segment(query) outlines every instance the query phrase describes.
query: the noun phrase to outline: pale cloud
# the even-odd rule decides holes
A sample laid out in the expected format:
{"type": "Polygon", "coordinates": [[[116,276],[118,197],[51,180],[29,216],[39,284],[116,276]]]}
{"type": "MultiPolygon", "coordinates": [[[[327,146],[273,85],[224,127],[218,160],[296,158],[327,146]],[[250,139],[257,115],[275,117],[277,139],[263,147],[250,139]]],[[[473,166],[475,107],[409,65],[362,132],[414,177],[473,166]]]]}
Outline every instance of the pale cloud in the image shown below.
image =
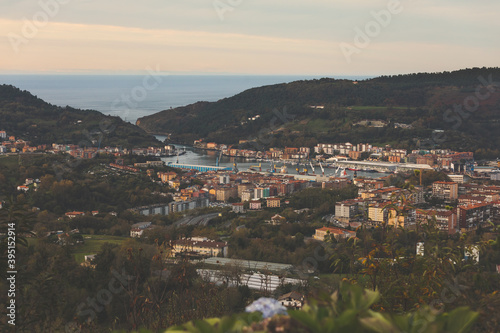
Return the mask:
{"type": "MultiPolygon", "coordinates": [[[[18,71],[36,72],[43,71],[139,71],[149,65],[159,64],[163,70],[171,72],[211,72],[265,74],[373,74],[448,70],[477,66],[499,66],[494,56],[500,54],[500,47],[497,42],[500,24],[496,17],[500,9],[500,2],[491,0],[470,1],[452,0],[433,1],[427,0],[400,0],[404,10],[392,18],[391,23],[348,63],[339,48],[340,43],[353,43],[356,28],[362,28],[373,19],[372,12],[385,9],[391,0],[316,0],[308,2],[301,0],[263,0],[219,1],[236,4],[233,9],[224,13],[224,21],[220,19],[213,5],[215,0],[146,0],[141,2],[128,0],[64,0],[68,3],[60,6],[48,25],[44,27],[25,45],[20,45],[20,52],[14,52],[7,38],[8,33],[22,34],[23,18],[30,20],[41,9],[38,1],[20,0],[5,0],[0,3],[0,36],[1,72],[18,71]]],[[[45,2],[60,0],[41,0],[45,2]]]]}

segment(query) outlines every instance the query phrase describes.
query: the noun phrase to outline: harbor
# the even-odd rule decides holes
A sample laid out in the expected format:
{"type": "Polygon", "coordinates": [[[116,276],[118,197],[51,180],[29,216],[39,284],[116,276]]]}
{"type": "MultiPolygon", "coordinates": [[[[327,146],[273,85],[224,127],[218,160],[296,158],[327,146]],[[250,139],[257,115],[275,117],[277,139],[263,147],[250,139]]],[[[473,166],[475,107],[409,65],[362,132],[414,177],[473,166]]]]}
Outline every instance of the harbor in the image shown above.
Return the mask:
{"type": "Polygon", "coordinates": [[[337,162],[327,165],[321,165],[313,163],[297,163],[297,161],[271,161],[263,160],[257,161],[239,157],[234,157],[220,156],[220,152],[216,151],[204,150],[182,145],[176,145],[177,149],[186,153],[180,156],[162,157],[161,159],[166,165],[186,169],[197,170],[202,172],[211,171],[233,171],[235,166],[239,172],[256,172],[264,174],[277,174],[293,176],[297,179],[312,181],[321,181],[330,177],[343,177],[354,178],[356,173],[356,177],[375,178],[381,178],[395,172],[388,167],[384,168],[380,166],[370,166],[370,168],[378,167],[381,172],[359,171],[348,170],[349,164],[342,165],[337,162]]]}

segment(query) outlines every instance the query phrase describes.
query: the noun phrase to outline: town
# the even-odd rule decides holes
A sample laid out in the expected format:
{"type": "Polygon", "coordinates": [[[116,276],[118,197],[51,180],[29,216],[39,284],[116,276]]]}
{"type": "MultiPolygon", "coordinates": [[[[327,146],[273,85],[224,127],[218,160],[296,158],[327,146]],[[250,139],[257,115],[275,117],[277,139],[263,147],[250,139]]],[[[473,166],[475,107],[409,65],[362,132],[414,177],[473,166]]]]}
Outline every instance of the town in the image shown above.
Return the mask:
{"type": "MultiPolygon", "coordinates": [[[[300,309],[307,301],[307,292],[311,286],[331,288],[329,274],[336,256],[306,264],[309,252],[335,244],[342,246],[371,234],[375,239],[389,230],[399,237],[403,231],[418,235],[429,227],[448,240],[482,234],[482,240],[492,240],[500,223],[500,189],[498,164],[495,160],[478,167],[471,152],[458,152],[445,149],[411,151],[373,146],[369,144],[319,144],[313,147],[273,148],[263,152],[234,148],[222,144],[195,142],[195,149],[215,150],[216,165],[192,165],[179,162],[179,156],[185,152],[173,145],[156,148],[83,147],[59,144],[31,147],[29,142],[9,136],[3,131],[0,161],[18,162],[26,171],[24,181],[16,184],[17,201],[35,213],[35,228],[29,242],[44,241],[64,248],[69,246],[79,266],[92,270],[99,269],[100,247],[110,243],[122,244],[135,239],[140,247],[161,240],[162,257],[165,273],[186,262],[195,267],[196,275],[216,286],[246,287],[254,293],[275,297],[282,305],[292,309],[300,309]],[[78,162],[59,176],[52,165],[67,162],[68,158],[78,162]],[[94,200],[103,184],[107,184],[108,199],[94,200]],[[245,170],[239,170],[237,160],[259,163],[245,170]],[[222,155],[232,159],[232,166],[219,166],[222,155]],[[129,194],[117,206],[115,197],[124,192],[129,194]],[[176,162],[161,159],[174,156],[178,157],[176,162]],[[84,193],[88,200],[75,199],[84,193]],[[42,159],[30,166],[28,161],[42,159]]],[[[471,258],[477,265],[480,261],[480,242],[467,242],[464,259],[471,258]]],[[[411,244],[404,244],[408,253],[423,256],[427,248],[425,239],[420,239],[414,249],[411,244]]],[[[377,266],[387,256],[379,254],[377,266]]],[[[500,274],[500,265],[495,265],[496,274],[500,274]]],[[[9,205],[5,200],[0,205],[9,205]]]]}

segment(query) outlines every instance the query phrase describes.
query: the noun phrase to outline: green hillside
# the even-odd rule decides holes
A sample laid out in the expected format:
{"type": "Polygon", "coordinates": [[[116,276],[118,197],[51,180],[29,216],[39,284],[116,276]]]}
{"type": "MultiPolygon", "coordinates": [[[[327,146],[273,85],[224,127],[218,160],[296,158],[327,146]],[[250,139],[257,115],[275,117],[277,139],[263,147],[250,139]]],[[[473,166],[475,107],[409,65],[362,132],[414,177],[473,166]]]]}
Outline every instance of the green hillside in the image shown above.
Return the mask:
{"type": "Polygon", "coordinates": [[[139,119],[137,124],[150,133],[172,133],[172,139],[181,142],[191,143],[193,139],[204,138],[211,141],[235,144],[242,140],[255,140],[254,147],[314,145],[319,142],[368,142],[378,144],[389,144],[404,148],[429,147],[444,147],[477,151],[484,156],[497,154],[500,141],[500,83],[500,68],[474,68],[450,72],[385,76],[358,82],[326,78],[318,80],[299,81],[250,89],[232,97],[215,102],[202,102],[161,112],[139,119]],[[383,128],[355,124],[364,120],[381,120],[387,124],[383,128]],[[395,128],[397,123],[411,125],[410,128],[395,128]],[[445,130],[444,134],[433,133],[436,130],[445,130]],[[261,116],[252,121],[247,118],[261,116]],[[322,106],[325,108],[313,108],[309,106],[322,106]]]}
{"type": "Polygon", "coordinates": [[[10,85],[0,85],[0,130],[5,130],[10,135],[30,141],[33,145],[59,143],[76,144],[83,146],[119,146],[128,147],[157,145],[161,144],[155,138],[138,127],[132,124],[123,121],[118,117],[107,116],[97,111],[87,110],[80,110],[69,107],[62,108],[47,103],[26,91],[22,91],[10,85]]]}

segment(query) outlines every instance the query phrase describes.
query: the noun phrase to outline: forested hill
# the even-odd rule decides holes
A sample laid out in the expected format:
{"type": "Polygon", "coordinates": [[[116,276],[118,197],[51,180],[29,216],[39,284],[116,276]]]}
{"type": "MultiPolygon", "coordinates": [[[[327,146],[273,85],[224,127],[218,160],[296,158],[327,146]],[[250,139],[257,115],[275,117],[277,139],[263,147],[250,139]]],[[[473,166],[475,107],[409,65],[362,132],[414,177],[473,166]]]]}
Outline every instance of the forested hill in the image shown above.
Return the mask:
{"type": "Polygon", "coordinates": [[[342,141],[384,143],[412,148],[431,138],[433,130],[445,130],[446,140],[433,140],[432,145],[466,149],[497,148],[500,142],[499,113],[500,89],[497,83],[485,88],[484,81],[500,82],[500,68],[474,68],[450,72],[384,76],[358,82],[329,78],[280,84],[250,89],[232,97],[213,102],[202,102],[161,112],[139,119],[137,124],[148,132],[157,133],[170,133],[175,140],[185,142],[200,138],[219,142],[236,143],[240,140],[252,140],[267,131],[265,146],[312,145],[318,142],[337,142],[342,141]],[[465,109],[464,102],[472,103],[466,109],[476,109],[468,113],[454,112],[459,104],[465,109]],[[371,127],[372,120],[381,120],[387,122],[387,127],[371,127]],[[394,128],[396,123],[411,125],[409,129],[394,128]],[[282,113],[285,107],[287,111],[287,117],[278,117],[275,108],[282,113]],[[481,101],[475,97],[477,87],[481,88],[481,101]],[[363,125],[355,125],[364,120],[369,120],[363,125]],[[248,119],[260,115],[255,121],[248,119]],[[318,105],[325,108],[310,108],[318,105]]]}
{"type": "Polygon", "coordinates": [[[123,121],[118,117],[107,116],[97,111],[76,109],[69,107],[59,107],[49,104],[26,91],[21,90],[11,85],[0,85],[0,130],[5,130],[9,136],[13,135],[18,138],[30,141],[34,145],[60,143],[100,146],[144,147],[161,144],[154,137],[138,127],[132,124],[123,121]]]}

